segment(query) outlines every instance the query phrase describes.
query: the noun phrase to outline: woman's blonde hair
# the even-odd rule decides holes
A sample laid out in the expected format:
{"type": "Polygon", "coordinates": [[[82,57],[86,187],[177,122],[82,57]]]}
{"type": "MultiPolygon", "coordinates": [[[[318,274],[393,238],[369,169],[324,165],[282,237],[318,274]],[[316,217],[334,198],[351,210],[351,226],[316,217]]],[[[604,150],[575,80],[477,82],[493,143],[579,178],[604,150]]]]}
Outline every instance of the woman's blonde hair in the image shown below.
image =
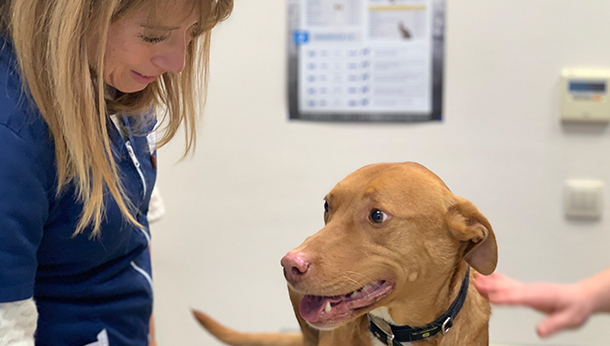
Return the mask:
{"type": "Polygon", "coordinates": [[[167,4],[168,0],[5,0],[0,6],[2,31],[8,31],[15,49],[25,90],[36,104],[42,116],[48,125],[55,145],[59,195],[70,182],[76,186],[77,199],[85,205],[74,234],[82,233],[89,225],[93,230],[92,235],[98,235],[104,214],[103,195],[108,191],[119,206],[122,213],[133,225],[140,225],[133,214],[134,210],[123,189],[112,153],[107,128],[108,114],[122,112],[128,115],[144,114],[157,104],[167,111],[160,118],[164,131],[158,143],[159,147],[167,143],[183,124],[186,142],[185,156],[194,149],[196,135],[195,130],[198,111],[206,92],[211,29],[219,22],[227,18],[233,7],[233,0],[192,0],[193,8],[200,14],[195,37],[187,47],[184,70],[179,74],[167,72],[140,92],[125,94],[111,100],[105,97],[107,87],[99,76],[103,76],[108,31],[111,24],[138,9],[146,8],[155,9],[157,4],[167,4]],[[96,56],[89,56],[93,50],[96,56]]]}

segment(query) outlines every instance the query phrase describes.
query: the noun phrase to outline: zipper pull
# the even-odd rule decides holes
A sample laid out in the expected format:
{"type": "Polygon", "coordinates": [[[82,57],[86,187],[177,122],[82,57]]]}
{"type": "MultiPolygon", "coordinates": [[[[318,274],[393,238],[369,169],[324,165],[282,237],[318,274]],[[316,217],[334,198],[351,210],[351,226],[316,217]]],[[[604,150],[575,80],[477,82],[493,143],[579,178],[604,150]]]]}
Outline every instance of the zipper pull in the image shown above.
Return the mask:
{"type": "Polygon", "coordinates": [[[128,151],[128,153],[135,166],[139,169],[140,165],[139,161],[138,161],[133,148],[130,141],[126,141],[126,143],[125,144],[128,151]]]}

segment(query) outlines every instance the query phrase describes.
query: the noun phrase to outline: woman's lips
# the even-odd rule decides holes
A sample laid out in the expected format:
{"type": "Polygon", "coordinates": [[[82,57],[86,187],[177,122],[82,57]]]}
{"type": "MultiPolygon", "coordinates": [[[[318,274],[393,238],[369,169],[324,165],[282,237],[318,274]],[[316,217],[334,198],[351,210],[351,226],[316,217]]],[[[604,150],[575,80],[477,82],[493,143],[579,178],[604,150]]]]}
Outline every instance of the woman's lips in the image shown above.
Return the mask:
{"type": "Polygon", "coordinates": [[[145,76],[135,71],[131,70],[131,74],[135,81],[136,80],[138,83],[143,84],[149,84],[155,81],[158,77],[159,76],[145,76]]]}

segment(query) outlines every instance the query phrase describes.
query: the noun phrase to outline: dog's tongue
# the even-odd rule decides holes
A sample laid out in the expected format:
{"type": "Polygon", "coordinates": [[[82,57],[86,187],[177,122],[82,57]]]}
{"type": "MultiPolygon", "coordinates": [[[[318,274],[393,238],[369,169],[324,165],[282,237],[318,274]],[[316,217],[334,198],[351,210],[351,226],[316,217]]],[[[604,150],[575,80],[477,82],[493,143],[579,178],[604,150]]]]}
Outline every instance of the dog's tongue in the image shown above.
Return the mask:
{"type": "Polygon", "coordinates": [[[301,301],[299,307],[299,312],[302,318],[311,323],[319,322],[320,317],[326,306],[328,302],[333,303],[337,303],[342,301],[342,296],[334,296],[330,297],[306,295],[301,301]]]}

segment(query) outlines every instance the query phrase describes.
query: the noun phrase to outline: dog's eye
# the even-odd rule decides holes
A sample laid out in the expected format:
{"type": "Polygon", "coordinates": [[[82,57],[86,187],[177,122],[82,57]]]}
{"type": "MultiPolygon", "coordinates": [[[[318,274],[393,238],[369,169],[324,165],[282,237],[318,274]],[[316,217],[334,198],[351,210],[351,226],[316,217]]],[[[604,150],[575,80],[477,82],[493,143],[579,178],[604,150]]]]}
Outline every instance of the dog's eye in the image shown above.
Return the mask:
{"type": "Polygon", "coordinates": [[[387,214],[382,211],[377,209],[373,209],[370,214],[370,219],[375,223],[380,223],[384,222],[387,218],[387,214]]]}
{"type": "Polygon", "coordinates": [[[328,213],[329,211],[329,205],[327,201],[325,201],[324,205],[324,209],[325,213],[328,213]]]}

